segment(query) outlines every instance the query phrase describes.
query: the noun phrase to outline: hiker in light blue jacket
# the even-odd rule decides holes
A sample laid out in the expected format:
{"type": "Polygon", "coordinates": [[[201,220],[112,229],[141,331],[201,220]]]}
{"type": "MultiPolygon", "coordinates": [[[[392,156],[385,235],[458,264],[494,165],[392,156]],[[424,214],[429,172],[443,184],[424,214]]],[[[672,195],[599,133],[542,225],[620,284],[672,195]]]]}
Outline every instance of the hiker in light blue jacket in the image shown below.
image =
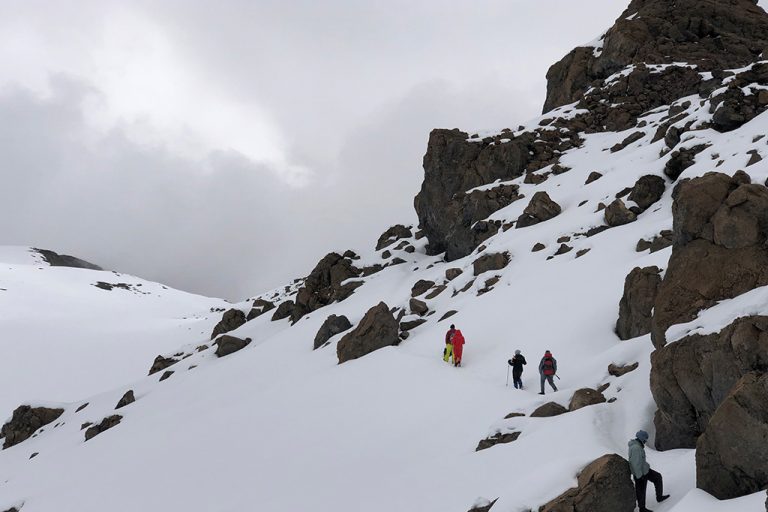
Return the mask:
{"type": "Polygon", "coordinates": [[[657,502],[661,502],[669,498],[669,495],[663,495],[663,479],[661,474],[651,469],[646,460],[645,445],[649,437],[647,431],[641,430],[636,433],[636,438],[629,441],[628,445],[629,451],[628,456],[631,472],[635,482],[636,495],[638,507],[640,512],[653,512],[646,508],[646,492],[648,480],[654,484],[657,502]]]}

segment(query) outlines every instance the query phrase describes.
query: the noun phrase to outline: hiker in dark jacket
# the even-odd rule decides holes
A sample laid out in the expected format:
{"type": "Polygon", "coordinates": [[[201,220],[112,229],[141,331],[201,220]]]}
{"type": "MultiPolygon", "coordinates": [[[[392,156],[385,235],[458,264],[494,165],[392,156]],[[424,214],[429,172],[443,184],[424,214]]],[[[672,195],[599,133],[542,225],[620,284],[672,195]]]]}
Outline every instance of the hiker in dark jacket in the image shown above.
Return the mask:
{"type": "Polygon", "coordinates": [[[554,383],[554,377],[557,372],[557,362],[549,350],[546,350],[544,355],[540,362],[539,367],[541,390],[539,394],[544,395],[545,381],[549,383],[552,388],[555,392],[558,390],[554,383]]]}
{"type": "Polygon", "coordinates": [[[516,389],[523,389],[523,385],[522,383],[521,376],[523,372],[523,366],[527,364],[524,356],[522,355],[520,350],[516,350],[513,359],[508,360],[508,364],[513,367],[513,384],[516,389]]]}
{"type": "Polygon", "coordinates": [[[663,479],[661,474],[651,469],[646,460],[646,456],[644,447],[649,437],[648,432],[641,430],[636,433],[636,438],[628,442],[628,459],[635,484],[637,504],[640,512],[653,512],[646,508],[646,493],[648,480],[654,484],[657,502],[661,503],[670,497],[663,494],[663,479]]]}
{"type": "Polygon", "coordinates": [[[453,355],[453,347],[452,340],[454,335],[456,331],[455,325],[451,324],[450,329],[446,332],[445,339],[445,348],[443,354],[443,358],[445,362],[449,362],[453,355]]]}

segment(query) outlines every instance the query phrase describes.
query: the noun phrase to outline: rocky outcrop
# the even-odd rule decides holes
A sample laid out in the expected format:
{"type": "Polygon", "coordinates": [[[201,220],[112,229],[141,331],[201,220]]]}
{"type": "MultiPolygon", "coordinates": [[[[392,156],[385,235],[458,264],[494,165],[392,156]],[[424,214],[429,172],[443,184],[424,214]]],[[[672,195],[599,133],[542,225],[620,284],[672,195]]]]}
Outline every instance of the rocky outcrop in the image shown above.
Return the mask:
{"type": "Polygon", "coordinates": [[[484,500],[480,503],[475,504],[468,512],[489,512],[498,499],[493,500],[484,500]]]}
{"type": "Polygon", "coordinates": [[[679,0],[675,2],[664,0],[633,0],[614,25],[601,39],[602,48],[586,47],[576,48],[548,70],[547,76],[548,84],[544,112],[578,100],[589,87],[631,64],[687,62],[698,66],[700,71],[708,71],[739,68],[752,63],[764,48],[768,47],[768,15],[751,0],[733,0],[729,2],[710,2],[706,0],[679,0]]]}
{"type": "Polygon", "coordinates": [[[490,254],[484,254],[473,262],[473,275],[477,276],[485,272],[504,269],[510,263],[510,257],[508,253],[492,253],[490,254]]]}
{"type": "Polygon", "coordinates": [[[652,175],[645,175],[638,179],[628,197],[629,200],[634,201],[644,211],[662,198],[666,187],[664,179],[658,176],[652,175]]]}
{"type": "Polygon", "coordinates": [[[616,199],[606,207],[604,211],[604,218],[607,225],[611,227],[616,227],[628,224],[635,221],[637,217],[636,213],[630,210],[621,199],[616,199]]]}
{"type": "Polygon", "coordinates": [[[411,238],[413,235],[411,228],[399,224],[390,227],[380,236],[377,242],[376,249],[378,251],[387,247],[388,247],[397,241],[406,238],[411,238]]]}
{"type": "Polygon", "coordinates": [[[247,338],[243,339],[228,335],[221,335],[214,343],[216,346],[215,356],[222,357],[229,355],[246,347],[252,341],[251,338],[247,338]]]}
{"type": "Polygon", "coordinates": [[[65,267],[86,269],[100,271],[104,270],[102,267],[72,256],[66,255],[62,255],[50,250],[35,248],[34,251],[41,255],[42,258],[51,266],[56,266],[65,267]]]}
{"type": "Polygon", "coordinates": [[[673,234],[671,230],[662,230],[658,235],[654,236],[651,240],[643,239],[639,240],[636,246],[636,252],[642,252],[650,249],[650,254],[664,249],[673,245],[673,234]]]}
{"type": "Polygon", "coordinates": [[[600,391],[589,388],[581,388],[574,393],[571,399],[568,410],[572,412],[585,407],[606,402],[606,398],[600,391]]]}
{"type": "Polygon", "coordinates": [[[417,297],[425,293],[435,285],[435,282],[430,280],[418,280],[413,286],[411,290],[411,297],[417,297]]]}
{"type": "Polygon", "coordinates": [[[754,288],[768,284],[768,190],[764,185],[749,184],[749,177],[742,171],[732,177],[719,173],[709,173],[701,177],[681,182],[673,191],[673,246],[671,258],[655,302],[652,323],[652,337],[655,347],[665,345],[665,332],[670,325],[693,320],[698,312],[713,305],[718,301],[734,297],[754,288]]]}
{"type": "Polygon", "coordinates": [[[549,402],[544,404],[533,411],[530,415],[530,417],[551,417],[566,413],[569,410],[559,404],[555,402],[549,402]]]}
{"type": "Polygon", "coordinates": [[[122,420],[122,416],[118,415],[113,415],[103,419],[98,425],[95,425],[88,428],[85,433],[85,441],[87,441],[109,429],[119,424],[122,420]]]}
{"type": "Polygon", "coordinates": [[[346,316],[329,315],[325,320],[318,331],[314,339],[313,349],[317,349],[324,345],[330,338],[334,336],[350,329],[352,325],[346,316]]]}
{"type": "Polygon", "coordinates": [[[269,301],[262,299],[255,299],[252,305],[252,308],[249,312],[247,316],[247,321],[250,321],[275,308],[275,304],[269,301]]]}
{"type": "Polygon", "coordinates": [[[420,300],[415,298],[411,298],[409,302],[409,308],[412,313],[420,316],[424,316],[429,312],[429,308],[426,303],[420,300]]]}
{"type": "Polygon", "coordinates": [[[128,390],[121,398],[116,405],[115,409],[119,409],[128,405],[135,402],[135,398],[133,390],[128,390]]]}
{"type": "Polygon", "coordinates": [[[360,271],[351,265],[349,260],[336,253],[329,253],[319,262],[306,279],[303,287],[299,289],[295,302],[296,306],[291,313],[291,318],[294,323],[307,314],[329,304],[346,299],[363,283],[359,281],[345,282],[349,279],[360,276],[360,271]]]}
{"type": "Polygon", "coordinates": [[[241,310],[232,308],[224,313],[222,319],[214,328],[210,338],[212,340],[221,334],[234,330],[238,328],[246,323],[246,316],[241,310]]]}
{"type": "Polygon", "coordinates": [[[277,321],[282,320],[286,318],[291,318],[296,310],[296,303],[290,300],[286,300],[279,305],[276,309],[271,318],[271,321],[277,321]]]}
{"type": "Polygon", "coordinates": [[[398,336],[399,324],[385,303],[381,302],[369,310],[357,326],[350,332],[343,336],[337,345],[337,355],[340,364],[350,360],[356,359],[381,348],[398,344],[400,340],[398,336]]]}
{"type": "Polygon", "coordinates": [[[518,439],[521,434],[522,433],[518,431],[503,433],[498,432],[492,436],[484,439],[479,442],[476,448],[476,451],[480,451],[489,448],[498,444],[503,444],[512,442],[518,439]]]}
{"type": "Polygon", "coordinates": [[[635,493],[630,474],[629,463],[619,455],[613,454],[607,454],[597,459],[585,467],[577,477],[577,487],[569,490],[540,508],[538,512],[635,512],[635,493]]]}
{"type": "Polygon", "coordinates": [[[542,191],[535,193],[528,205],[516,221],[515,228],[522,228],[534,225],[551,219],[560,214],[562,210],[559,204],[552,200],[548,194],[542,191]]]}
{"type": "Polygon", "coordinates": [[[652,354],[651,389],[658,408],[654,420],[656,428],[655,445],[660,450],[696,447],[697,438],[705,431],[716,410],[729,394],[738,381],[747,373],[768,371],[768,316],[753,316],[738,319],[718,333],[705,335],[693,334],[657,350],[652,354]]]}
{"type": "Polygon", "coordinates": [[[696,465],[697,487],[722,500],[732,499],[761,491],[768,486],[768,467],[765,462],[768,458],[768,404],[765,399],[768,394],[768,374],[749,373],[740,380],[716,410],[702,436],[698,440],[696,448],[696,465]]]}
{"type": "Polygon", "coordinates": [[[64,409],[58,408],[34,407],[27,405],[23,405],[15,409],[10,420],[1,427],[0,432],[0,437],[4,438],[3,450],[20,443],[28,439],[40,428],[58,419],[63,414],[64,409]]]}
{"type": "Polygon", "coordinates": [[[636,267],[626,276],[623,294],[619,304],[619,315],[616,326],[616,333],[620,339],[626,340],[645,335],[651,332],[652,322],[652,313],[659,286],[662,281],[659,268],[654,266],[641,268],[636,267]]]}
{"type": "Polygon", "coordinates": [[[151,375],[157,372],[161,371],[178,362],[180,360],[172,357],[166,357],[159,354],[155,359],[149,371],[148,375],[151,375]]]}

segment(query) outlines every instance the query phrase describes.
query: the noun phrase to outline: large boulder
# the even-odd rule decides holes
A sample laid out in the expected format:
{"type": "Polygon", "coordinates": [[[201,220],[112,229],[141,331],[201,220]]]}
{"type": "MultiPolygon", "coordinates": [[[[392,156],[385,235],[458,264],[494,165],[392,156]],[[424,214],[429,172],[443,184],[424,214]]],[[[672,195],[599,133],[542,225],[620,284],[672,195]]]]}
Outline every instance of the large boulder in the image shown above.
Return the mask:
{"type": "Polygon", "coordinates": [[[377,251],[385,248],[391,245],[398,240],[405,238],[409,238],[413,236],[411,228],[399,224],[390,227],[380,236],[377,242],[376,249],[377,251]]]}
{"type": "Polygon", "coordinates": [[[397,345],[400,341],[398,336],[399,328],[398,322],[384,302],[380,302],[366,313],[358,325],[350,332],[343,336],[337,345],[337,353],[339,364],[358,358],[383,347],[397,345]]]}
{"type": "Polygon", "coordinates": [[[660,200],[664,193],[666,186],[665,181],[662,177],[654,175],[645,175],[638,179],[627,199],[635,202],[641,209],[645,210],[653,204],[660,200]]]}
{"type": "Polygon", "coordinates": [[[346,316],[342,315],[330,315],[325,320],[318,331],[314,339],[313,349],[317,349],[324,345],[330,338],[334,336],[350,329],[352,325],[346,316]]]}
{"type": "Polygon", "coordinates": [[[731,177],[720,173],[709,173],[701,177],[681,182],[673,191],[673,246],[671,258],[655,302],[652,323],[652,337],[655,347],[664,346],[666,329],[673,324],[692,321],[700,310],[707,308],[724,299],[732,298],[754,288],[768,284],[768,189],[762,185],[750,184],[747,174],[740,172],[731,177]]]}
{"type": "Polygon", "coordinates": [[[630,210],[621,199],[616,199],[608,205],[604,211],[604,218],[607,225],[611,227],[616,227],[628,224],[635,221],[637,217],[636,213],[630,210]]]}
{"type": "Polygon", "coordinates": [[[215,342],[216,347],[215,354],[218,357],[224,357],[242,349],[252,342],[251,338],[247,338],[243,339],[228,335],[221,335],[215,342]]]}
{"type": "Polygon", "coordinates": [[[234,330],[238,328],[246,323],[246,316],[242,310],[232,308],[223,314],[222,319],[214,328],[210,338],[212,340],[221,334],[234,330]]]}
{"type": "Polygon", "coordinates": [[[273,309],[276,307],[274,303],[263,299],[256,299],[253,303],[250,311],[247,316],[247,321],[252,320],[273,309]]]}
{"type": "Polygon", "coordinates": [[[534,194],[526,208],[516,221],[515,228],[522,228],[537,224],[551,219],[560,214],[562,210],[559,204],[552,200],[548,194],[542,190],[534,194]]]}
{"type": "Polygon", "coordinates": [[[703,434],[698,440],[696,451],[697,487],[722,500],[732,499],[761,491],[768,486],[768,422],[768,374],[749,373],[740,380],[716,410],[703,434]]]}
{"type": "Polygon", "coordinates": [[[573,393],[568,410],[571,412],[589,406],[607,402],[606,399],[602,392],[591,388],[582,388],[573,393]]]}
{"type": "Polygon", "coordinates": [[[505,252],[506,253],[496,253],[484,254],[473,262],[473,275],[477,276],[485,272],[499,270],[503,269],[509,264],[510,260],[509,254],[505,252]]]}
{"type": "Polygon", "coordinates": [[[551,417],[560,415],[568,412],[568,409],[561,405],[555,402],[549,402],[542,405],[533,411],[530,415],[530,417],[551,417]]]}
{"type": "Polygon", "coordinates": [[[348,259],[336,253],[329,253],[318,263],[306,279],[303,287],[299,289],[295,302],[296,306],[291,313],[291,318],[294,323],[307,314],[329,304],[346,299],[363,283],[359,281],[344,282],[350,279],[360,276],[360,271],[353,266],[348,259]]]}
{"type": "Polygon", "coordinates": [[[626,340],[647,334],[651,332],[653,307],[661,280],[660,268],[653,266],[641,268],[636,267],[626,276],[623,294],[619,304],[619,315],[616,326],[616,333],[620,339],[626,340]]]}
{"type": "Polygon", "coordinates": [[[550,502],[539,508],[539,512],[635,512],[635,490],[631,479],[629,463],[619,455],[613,454],[607,454],[597,459],[585,467],[577,477],[577,488],[572,488],[550,502]]]}
{"type": "Polygon", "coordinates": [[[656,350],[651,357],[652,369],[650,378],[651,390],[658,408],[655,417],[656,435],[655,439],[656,449],[695,448],[698,437],[706,430],[711,418],[739,380],[746,374],[753,371],[764,371],[768,366],[768,315],[739,318],[719,332],[705,335],[692,334],[656,350]]]}
{"type": "Polygon", "coordinates": [[[1,427],[0,432],[0,436],[5,438],[3,449],[5,449],[20,443],[30,438],[39,428],[52,422],[59,418],[63,414],[64,409],[58,408],[34,407],[27,405],[23,405],[15,409],[10,420],[1,427]]]}
{"type": "Polygon", "coordinates": [[[712,2],[708,0],[632,0],[629,6],[600,40],[601,48],[581,47],[575,49],[550,68],[547,74],[547,94],[543,112],[577,101],[596,80],[602,80],[631,64],[684,62],[697,65],[699,71],[708,71],[741,68],[755,61],[762,49],[768,47],[768,15],[752,0],[732,0],[728,2],[712,2]]]}

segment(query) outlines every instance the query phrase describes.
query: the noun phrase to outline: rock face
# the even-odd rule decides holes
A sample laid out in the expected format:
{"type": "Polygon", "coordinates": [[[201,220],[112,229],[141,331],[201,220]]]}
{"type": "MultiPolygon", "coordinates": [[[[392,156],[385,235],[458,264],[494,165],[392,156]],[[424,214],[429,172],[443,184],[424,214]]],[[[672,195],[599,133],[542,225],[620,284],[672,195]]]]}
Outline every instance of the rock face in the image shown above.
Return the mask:
{"type": "Polygon", "coordinates": [[[553,218],[562,212],[560,205],[553,201],[546,192],[540,191],[535,193],[528,205],[515,224],[515,228],[523,228],[543,222],[553,218]]]}
{"type": "Polygon", "coordinates": [[[15,409],[11,418],[0,430],[0,436],[5,438],[3,449],[5,449],[20,443],[30,438],[39,428],[56,420],[63,414],[64,410],[59,408],[33,407],[27,405],[23,405],[15,409]]]}
{"type": "Polygon", "coordinates": [[[768,458],[768,404],[766,400],[768,393],[768,374],[749,373],[738,382],[729,395],[715,411],[704,434],[698,440],[696,452],[697,487],[722,500],[730,499],[761,491],[768,486],[768,467],[765,462],[768,458]]]}
{"type": "Polygon", "coordinates": [[[616,326],[616,333],[620,339],[627,340],[650,333],[652,325],[652,313],[659,287],[662,281],[659,267],[654,267],[635,268],[628,274],[625,280],[623,295],[619,304],[619,315],[616,326]]]}
{"type": "Polygon", "coordinates": [[[635,493],[630,474],[629,463],[619,455],[609,454],[597,459],[584,468],[577,478],[578,486],[567,491],[563,494],[540,508],[538,512],[635,512],[635,493]]]}
{"type": "Polygon", "coordinates": [[[343,336],[337,345],[337,353],[339,364],[361,357],[371,352],[387,346],[397,345],[400,341],[398,336],[399,324],[385,303],[381,302],[368,311],[355,329],[343,336]]]}
{"type": "Polygon", "coordinates": [[[559,404],[555,402],[549,402],[539,407],[531,413],[530,417],[551,417],[566,413],[569,410],[559,404]]]}
{"type": "Polygon", "coordinates": [[[232,308],[224,313],[222,319],[214,328],[210,338],[211,340],[215,339],[218,335],[234,330],[245,324],[247,320],[245,315],[241,310],[232,308]]]}
{"type": "Polygon", "coordinates": [[[585,407],[607,402],[605,396],[599,391],[589,388],[583,388],[576,391],[572,396],[568,410],[571,412],[585,407]]]}
{"type": "Polygon", "coordinates": [[[296,308],[296,304],[292,301],[288,300],[281,303],[277,308],[273,314],[271,318],[272,321],[276,321],[292,317],[296,308]]]}
{"type": "Polygon", "coordinates": [[[222,335],[215,341],[216,349],[215,353],[217,357],[223,357],[240,350],[249,344],[252,340],[249,338],[242,339],[232,336],[226,335],[222,335]]]}
{"type": "Polygon", "coordinates": [[[473,273],[475,277],[485,272],[497,270],[501,270],[508,265],[510,261],[510,257],[508,253],[494,253],[490,254],[484,254],[479,258],[473,262],[473,273]]]}
{"type": "Polygon", "coordinates": [[[643,210],[645,210],[658,201],[663,195],[666,187],[664,179],[658,176],[652,175],[646,175],[639,178],[628,197],[629,200],[633,201],[643,210]]]}
{"type": "Polygon", "coordinates": [[[409,238],[413,236],[412,230],[406,226],[398,224],[390,227],[380,236],[377,242],[376,249],[377,251],[385,248],[391,245],[398,240],[405,238],[409,238]]]}
{"type": "Polygon", "coordinates": [[[266,300],[261,299],[257,299],[252,303],[252,308],[247,316],[247,321],[250,321],[275,308],[274,303],[266,300]]]}
{"type": "Polygon", "coordinates": [[[93,264],[81,259],[67,255],[62,255],[50,250],[34,248],[34,251],[40,254],[47,263],[51,266],[56,266],[86,269],[100,271],[105,269],[101,267],[93,264]]]}
{"type": "Polygon", "coordinates": [[[754,61],[761,51],[768,46],[768,23],[766,13],[751,0],[736,0],[712,3],[706,0],[679,0],[675,2],[664,0],[633,0],[602,40],[602,51],[589,47],[576,48],[548,70],[547,76],[548,84],[544,112],[578,100],[587,88],[596,80],[602,80],[630,64],[687,62],[696,65],[703,71],[740,68],[754,61]]]}
{"type": "Polygon", "coordinates": [[[762,185],[750,184],[747,174],[740,172],[732,177],[719,173],[709,173],[701,177],[681,182],[673,192],[673,248],[667,271],[658,291],[652,323],[652,337],[655,347],[665,345],[665,332],[670,325],[693,320],[698,311],[711,306],[720,300],[734,297],[754,288],[768,284],[768,189],[762,185]]]}
{"type": "Polygon", "coordinates": [[[651,389],[658,408],[655,417],[656,435],[655,442],[657,449],[695,448],[697,439],[705,430],[716,410],[729,394],[731,390],[744,375],[753,371],[765,371],[768,367],[768,316],[753,316],[738,319],[718,333],[706,335],[693,334],[657,350],[652,354],[651,389]]]}
{"type": "Polygon", "coordinates": [[[316,335],[314,341],[313,349],[317,349],[324,345],[330,338],[340,333],[350,329],[352,325],[346,316],[329,315],[321,326],[316,335]]]}
{"type": "Polygon", "coordinates": [[[362,286],[362,282],[350,282],[342,284],[346,280],[360,276],[360,271],[354,267],[348,260],[336,253],[329,253],[319,262],[306,279],[303,287],[299,289],[295,302],[296,306],[291,313],[291,318],[294,323],[306,314],[337,301],[342,301],[350,296],[357,287],[362,286]]]}
{"type": "Polygon", "coordinates": [[[119,424],[123,416],[117,415],[113,415],[103,419],[98,425],[92,426],[87,429],[85,433],[85,441],[87,441],[109,429],[119,424]]]}

